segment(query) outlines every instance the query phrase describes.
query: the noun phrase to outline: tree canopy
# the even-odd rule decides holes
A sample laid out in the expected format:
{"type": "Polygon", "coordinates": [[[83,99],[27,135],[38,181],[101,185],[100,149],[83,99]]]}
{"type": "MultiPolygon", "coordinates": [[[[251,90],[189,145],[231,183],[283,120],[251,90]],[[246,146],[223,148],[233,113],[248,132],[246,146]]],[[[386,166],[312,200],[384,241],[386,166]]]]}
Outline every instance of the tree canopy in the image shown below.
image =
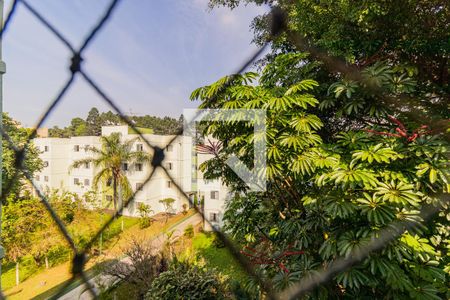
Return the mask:
{"type": "MultiPolygon", "coordinates": [[[[3,138],[2,145],[2,157],[3,161],[2,168],[2,194],[6,201],[17,201],[24,193],[23,186],[27,180],[23,172],[16,165],[17,158],[16,154],[7,141],[3,138]],[[5,191],[9,191],[8,195],[5,191]]],[[[3,128],[14,144],[20,148],[25,146],[32,130],[28,128],[23,128],[20,123],[11,118],[7,113],[3,113],[3,128]]],[[[36,148],[32,142],[23,149],[26,149],[23,164],[31,176],[43,167],[43,163],[39,156],[39,149],[36,148]]]]}
{"type": "MultiPolygon", "coordinates": [[[[416,225],[414,229],[407,230],[381,250],[373,252],[360,263],[338,274],[308,295],[313,298],[362,298],[429,299],[448,298],[448,282],[450,273],[449,246],[450,214],[448,204],[440,202],[439,195],[450,192],[448,148],[449,88],[448,84],[449,34],[449,6],[443,1],[302,1],[276,1],[287,14],[287,30],[271,40],[272,51],[258,63],[260,73],[233,74],[194,91],[190,99],[201,100],[201,108],[244,109],[266,109],[266,137],[256,136],[251,125],[236,122],[220,123],[210,122],[204,132],[221,141],[214,158],[201,165],[207,179],[220,177],[236,193],[227,204],[225,215],[225,229],[240,243],[243,253],[278,290],[283,290],[340,257],[347,257],[370,242],[393,224],[406,220],[416,225]],[[246,185],[224,162],[232,155],[236,155],[251,169],[253,158],[253,141],[264,137],[267,144],[267,168],[264,176],[269,182],[265,193],[249,193],[246,185]],[[423,209],[439,207],[441,212],[425,225],[421,225],[423,209]],[[333,58],[324,61],[318,53],[333,58]]],[[[255,32],[255,43],[262,45],[269,37],[270,27],[268,15],[255,16],[252,26],[255,32]]],[[[210,7],[224,5],[233,8],[243,3],[275,4],[275,1],[243,0],[210,0],[210,7]]],[[[262,292],[256,284],[248,283],[247,288],[257,294],[262,292]]]]}
{"type": "MultiPolygon", "coordinates": [[[[125,125],[119,115],[110,111],[100,113],[97,108],[93,107],[89,112],[86,119],[78,117],[72,119],[70,125],[64,128],[62,128],[55,126],[49,129],[49,137],[59,137],[86,136],[101,136],[101,127],[111,125],[125,125]]],[[[136,127],[153,129],[152,130],[154,134],[169,135],[177,133],[183,127],[183,120],[181,116],[178,120],[167,116],[163,117],[145,115],[143,116],[127,116],[136,127]]]]}

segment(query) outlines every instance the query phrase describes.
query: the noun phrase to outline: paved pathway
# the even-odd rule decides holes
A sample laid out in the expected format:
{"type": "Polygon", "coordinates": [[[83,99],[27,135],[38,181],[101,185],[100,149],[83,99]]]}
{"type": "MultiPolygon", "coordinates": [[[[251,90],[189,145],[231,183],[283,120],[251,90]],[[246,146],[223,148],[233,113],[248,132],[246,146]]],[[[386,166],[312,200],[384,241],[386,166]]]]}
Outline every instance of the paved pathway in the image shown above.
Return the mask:
{"type": "MultiPolygon", "coordinates": [[[[83,284],[69,291],[58,299],[63,300],[85,300],[92,299],[91,295],[86,289],[85,285],[83,284]]],[[[199,223],[201,223],[201,216],[198,214],[196,214],[183,221],[170,230],[175,230],[173,237],[174,238],[181,236],[186,228],[190,225],[194,226],[199,223]]],[[[110,276],[100,274],[95,277],[89,280],[91,285],[96,286],[100,282],[103,284],[107,283],[111,281],[110,276]]],[[[163,245],[167,238],[165,234],[161,234],[152,240],[152,245],[157,249],[161,249],[162,245],[163,245]]],[[[120,260],[126,262],[127,258],[120,260]]]]}

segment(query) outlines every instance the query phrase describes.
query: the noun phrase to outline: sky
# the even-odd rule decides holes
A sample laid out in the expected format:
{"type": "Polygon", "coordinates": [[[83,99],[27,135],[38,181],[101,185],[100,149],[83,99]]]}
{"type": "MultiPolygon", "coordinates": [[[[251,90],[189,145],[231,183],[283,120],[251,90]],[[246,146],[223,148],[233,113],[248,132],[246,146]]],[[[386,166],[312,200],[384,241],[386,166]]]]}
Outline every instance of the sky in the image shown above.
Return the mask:
{"type": "MultiPolygon", "coordinates": [[[[253,35],[250,28],[251,21],[255,16],[268,11],[268,7],[261,7],[249,5],[232,10],[225,8],[208,9],[206,0],[122,0],[109,21],[83,54],[83,68],[118,105],[126,114],[178,117],[184,108],[195,108],[199,103],[189,101],[189,95],[195,88],[209,84],[223,76],[234,72],[257,48],[251,43],[253,35]]],[[[70,75],[69,67],[71,55],[67,48],[24,7],[20,4],[3,40],[3,59],[8,67],[3,82],[3,109],[25,126],[33,126],[70,75]]],[[[31,5],[64,34],[75,47],[79,47],[109,3],[109,0],[28,0],[31,5]]],[[[60,104],[43,125],[47,127],[68,125],[73,117],[85,117],[90,108],[95,106],[101,111],[111,110],[100,98],[79,76],[60,104]]],[[[9,8],[11,0],[6,0],[5,11],[9,8]]]]}

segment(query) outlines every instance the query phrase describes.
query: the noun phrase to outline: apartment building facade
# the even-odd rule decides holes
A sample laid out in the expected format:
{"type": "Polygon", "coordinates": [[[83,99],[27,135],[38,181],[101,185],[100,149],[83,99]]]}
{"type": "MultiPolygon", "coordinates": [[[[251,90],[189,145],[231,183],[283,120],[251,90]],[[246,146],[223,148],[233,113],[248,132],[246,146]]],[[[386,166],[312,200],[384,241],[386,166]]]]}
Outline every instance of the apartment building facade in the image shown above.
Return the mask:
{"type": "MultiPolygon", "coordinates": [[[[131,164],[124,162],[123,168],[133,191],[143,188],[136,194],[135,200],[123,210],[124,215],[139,216],[138,208],[141,203],[150,205],[155,214],[165,211],[164,205],[159,201],[166,198],[174,198],[173,213],[183,211],[183,206],[190,207],[196,194],[198,199],[202,199],[205,216],[215,226],[219,228],[222,224],[223,208],[229,193],[219,180],[205,181],[202,174],[196,166],[208,159],[207,155],[195,153],[192,137],[144,134],[145,139],[152,145],[164,148],[165,159],[163,163],[166,170],[159,168],[155,170],[151,180],[144,185],[148,177],[153,170],[150,164],[139,163],[131,164]],[[174,141],[170,146],[165,146],[175,137],[174,141]],[[190,201],[186,199],[186,194],[190,197],[190,201]],[[166,171],[171,176],[167,176],[166,171]]],[[[101,150],[102,144],[99,136],[80,136],[68,138],[34,138],[34,144],[42,151],[40,156],[44,163],[44,168],[35,175],[35,182],[44,192],[54,189],[58,189],[76,193],[82,198],[88,193],[96,190],[99,201],[99,206],[103,207],[112,200],[112,196],[102,190],[102,186],[93,186],[94,178],[98,171],[91,163],[87,163],[77,168],[72,168],[73,162],[86,158],[93,157],[93,153],[88,150],[90,146],[101,150]]],[[[123,140],[134,140],[131,151],[144,151],[153,155],[153,150],[126,126],[103,126],[102,131],[102,136],[108,136],[117,131],[123,140]]]]}

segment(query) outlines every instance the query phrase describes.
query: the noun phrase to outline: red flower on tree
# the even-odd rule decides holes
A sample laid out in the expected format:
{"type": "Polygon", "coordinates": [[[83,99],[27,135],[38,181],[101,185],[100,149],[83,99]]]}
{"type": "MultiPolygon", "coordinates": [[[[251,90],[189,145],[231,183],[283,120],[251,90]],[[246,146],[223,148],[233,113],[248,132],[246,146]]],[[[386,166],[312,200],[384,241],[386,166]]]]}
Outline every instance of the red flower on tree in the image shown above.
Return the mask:
{"type": "Polygon", "coordinates": [[[290,256],[304,254],[304,251],[292,251],[293,244],[288,245],[288,248],[279,254],[274,256],[270,256],[267,252],[263,251],[270,249],[269,241],[267,239],[263,239],[259,244],[263,250],[257,250],[248,246],[245,246],[241,253],[247,257],[248,257],[250,261],[254,264],[261,265],[278,265],[285,273],[289,273],[289,271],[283,263],[283,259],[290,256]]]}
{"type": "Polygon", "coordinates": [[[404,125],[404,124],[397,119],[392,116],[388,116],[389,120],[398,126],[395,129],[396,133],[387,132],[383,132],[372,130],[365,130],[368,132],[373,133],[379,135],[391,136],[394,137],[406,139],[407,143],[412,142],[418,138],[419,137],[427,134],[431,132],[432,131],[427,129],[430,127],[426,125],[422,125],[411,133],[410,134],[404,125]]]}

